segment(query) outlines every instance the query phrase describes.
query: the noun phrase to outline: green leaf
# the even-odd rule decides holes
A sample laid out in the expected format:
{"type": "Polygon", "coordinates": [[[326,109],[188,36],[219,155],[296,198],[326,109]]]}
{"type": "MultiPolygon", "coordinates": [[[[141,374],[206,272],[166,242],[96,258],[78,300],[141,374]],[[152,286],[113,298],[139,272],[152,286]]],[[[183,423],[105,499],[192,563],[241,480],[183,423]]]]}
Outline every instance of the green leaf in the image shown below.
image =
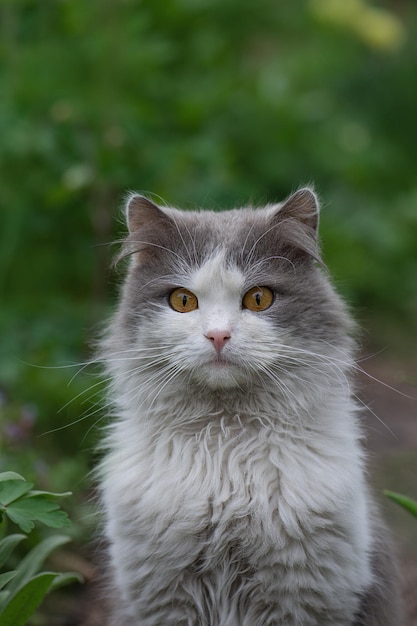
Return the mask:
{"type": "Polygon", "coordinates": [[[57,575],[57,577],[54,581],[51,590],[55,590],[62,587],[75,582],[80,583],[84,581],[83,577],[79,574],[74,572],[67,572],[69,573],[64,573],[57,575]]]}
{"type": "Polygon", "coordinates": [[[64,526],[70,526],[71,523],[66,513],[60,509],[59,504],[58,504],[49,498],[54,498],[59,497],[59,494],[46,494],[41,492],[37,493],[30,493],[17,504],[24,505],[25,509],[30,510],[35,515],[37,520],[53,528],[60,528],[64,526]]]}
{"type": "Polygon", "coordinates": [[[71,538],[61,535],[56,535],[47,538],[34,547],[22,560],[19,564],[18,569],[18,573],[15,578],[11,581],[8,588],[13,593],[28,582],[39,570],[46,558],[57,548],[69,542],[71,538]]]}
{"type": "Polygon", "coordinates": [[[26,532],[30,532],[34,525],[34,521],[39,521],[48,526],[55,528],[70,527],[70,522],[66,513],[60,509],[58,504],[50,500],[45,495],[30,495],[10,504],[7,508],[7,514],[10,519],[17,524],[26,532]]]}
{"type": "Polygon", "coordinates": [[[42,573],[28,581],[8,602],[0,615],[0,622],[1,626],[24,626],[29,618],[40,604],[52,586],[55,579],[58,575],[53,573],[42,573]]]}
{"type": "Polygon", "coordinates": [[[2,610],[6,604],[10,596],[10,592],[8,591],[0,591],[0,618],[2,610]]]}
{"type": "Polygon", "coordinates": [[[30,497],[37,496],[46,496],[50,498],[57,498],[68,497],[72,495],[72,492],[55,493],[46,491],[32,490],[29,495],[30,497]]]}
{"type": "Polygon", "coordinates": [[[4,472],[0,473],[0,482],[7,480],[20,480],[24,481],[25,480],[20,474],[10,471],[6,472],[4,472]]]}
{"type": "Polygon", "coordinates": [[[11,571],[0,574],[0,588],[1,590],[5,586],[14,578],[17,573],[16,569],[15,571],[11,571]]]}
{"type": "Polygon", "coordinates": [[[14,479],[10,480],[4,480],[0,482],[0,506],[7,507],[8,505],[24,495],[33,487],[33,484],[19,479],[14,479]]]}
{"type": "Polygon", "coordinates": [[[15,547],[24,539],[26,539],[26,536],[21,534],[13,534],[6,537],[0,541],[0,568],[4,566],[7,560],[15,547]]]}
{"type": "Polygon", "coordinates": [[[384,494],[392,500],[401,506],[415,517],[417,517],[417,502],[409,497],[391,491],[385,490],[384,494]]]}
{"type": "Polygon", "coordinates": [[[20,511],[18,507],[14,508],[11,504],[6,511],[7,515],[11,521],[18,525],[25,533],[29,533],[34,527],[33,516],[26,511],[20,511]]]}

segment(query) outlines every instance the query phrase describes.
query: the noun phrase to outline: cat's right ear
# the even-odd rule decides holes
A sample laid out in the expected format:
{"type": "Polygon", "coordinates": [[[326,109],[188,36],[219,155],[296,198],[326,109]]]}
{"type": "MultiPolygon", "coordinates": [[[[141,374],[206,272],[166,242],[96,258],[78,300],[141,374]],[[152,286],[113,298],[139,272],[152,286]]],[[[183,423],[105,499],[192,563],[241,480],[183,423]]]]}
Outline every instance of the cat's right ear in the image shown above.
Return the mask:
{"type": "Polygon", "coordinates": [[[165,221],[168,219],[165,213],[154,203],[144,196],[137,194],[131,194],[127,200],[125,209],[126,215],[126,221],[130,235],[152,222],[159,221],[165,221]]]}

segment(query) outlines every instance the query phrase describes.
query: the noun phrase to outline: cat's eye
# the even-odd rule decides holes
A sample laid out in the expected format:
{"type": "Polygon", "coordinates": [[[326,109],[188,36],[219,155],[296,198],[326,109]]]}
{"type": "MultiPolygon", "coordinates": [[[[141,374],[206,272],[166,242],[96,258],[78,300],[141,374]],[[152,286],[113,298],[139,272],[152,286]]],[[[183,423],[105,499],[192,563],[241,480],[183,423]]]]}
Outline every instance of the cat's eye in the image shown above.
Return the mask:
{"type": "Polygon", "coordinates": [[[193,293],[186,289],[182,288],[177,288],[170,293],[169,298],[169,303],[172,308],[176,311],[181,313],[185,313],[193,311],[198,308],[198,302],[197,298],[193,293]]]}
{"type": "Polygon", "coordinates": [[[260,312],[265,310],[271,306],[274,298],[273,293],[268,287],[255,287],[251,289],[244,295],[242,303],[243,307],[252,311],[256,312],[260,312]]]}

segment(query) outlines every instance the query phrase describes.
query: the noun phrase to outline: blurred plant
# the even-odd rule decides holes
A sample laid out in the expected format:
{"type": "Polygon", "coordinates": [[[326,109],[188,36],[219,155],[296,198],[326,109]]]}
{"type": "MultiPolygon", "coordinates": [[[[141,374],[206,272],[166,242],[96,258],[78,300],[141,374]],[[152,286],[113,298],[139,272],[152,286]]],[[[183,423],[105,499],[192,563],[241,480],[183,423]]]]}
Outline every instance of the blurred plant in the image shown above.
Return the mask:
{"type": "Polygon", "coordinates": [[[13,551],[34,527],[36,521],[54,528],[64,528],[70,525],[67,515],[61,510],[55,500],[68,494],[53,494],[48,492],[32,490],[33,485],[24,480],[22,476],[13,472],[0,473],[0,531],[2,536],[0,540],[0,626],[23,626],[49,592],[72,582],[81,582],[81,577],[75,573],[59,573],[39,571],[45,559],[57,548],[68,542],[71,538],[61,535],[50,536],[36,544],[18,564],[14,570],[9,571],[5,570],[6,564],[13,551]],[[18,526],[25,534],[16,533],[8,534],[6,527],[6,518],[18,526]]]}
{"type": "Polygon", "coordinates": [[[378,7],[372,7],[362,0],[310,0],[310,6],[312,11],[318,18],[351,30],[356,35],[372,48],[390,52],[398,49],[405,42],[405,27],[393,12],[378,7]]]}
{"type": "MultiPolygon", "coordinates": [[[[12,469],[45,490],[55,492],[66,491],[70,486],[76,490],[76,496],[69,502],[69,509],[73,522],[70,533],[75,538],[82,540],[88,532],[88,522],[89,514],[85,500],[90,486],[85,479],[90,469],[87,451],[80,449],[76,456],[70,452],[80,447],[80,442],[90,444],[86,435],[92,423],[82,416],[83,411],[82,404],[74,401],[75,408],[69,414],[69,419],[61,426],[53,414],[53,410],[43,407],[41,412],[38,404],[22,402],[5,393],[0,393],[0,472],[12,469]],[[78,418],[72,417],[74,411],[78,418]],[[61,436],[64,429],[65,437],[61,436]]],[[[68,391],[64,380],[58,376],[52,375],[54,383],[63,387],[64,393],[83,394],[87,387],[70,388],[68,391]]],[[[49,402],[53,402],[53,397],[48,397],[49,402]]],[[[88,404],[87,412],[92,410],[88,404]]],[[[47,393],[47,388],[43,386],[44,392],[47,393]]],[[[74,399],[70,397],[68,403],[74,399]]]]}
{"type": "Polygon", "coordinates": [[[401,494],[387,490],[383,493],[394,502],[396,503],[413,515],[413,516],[417,518],[417,501],[410,498],[401,494]]]}

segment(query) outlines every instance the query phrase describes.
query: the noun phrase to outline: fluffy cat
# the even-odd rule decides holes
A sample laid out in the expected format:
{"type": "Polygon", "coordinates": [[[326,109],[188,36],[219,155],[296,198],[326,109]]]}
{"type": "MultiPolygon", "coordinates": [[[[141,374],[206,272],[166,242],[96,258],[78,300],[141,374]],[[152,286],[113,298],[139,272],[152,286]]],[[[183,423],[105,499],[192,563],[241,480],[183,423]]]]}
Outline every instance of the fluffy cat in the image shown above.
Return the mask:
{"type": "Polygon", "coordinates": [[[126,210],[129,233],[120,255],[131,259],[119,306],[103,344],[103,361],[111,381],[109,398],[115,411],[104,442],[105,454],[99,469],[113,584],[118,600],[112,623],[117,626],[401,626],[395,574],[386,536],[365,481],[361,430],[351,388],[353,324],[321,266],[317,239],[318,201],[311,189],[301,189],[281,204],[219,212],[192,212],[157,206],[143,196],[131,195],[126,210]]]}

